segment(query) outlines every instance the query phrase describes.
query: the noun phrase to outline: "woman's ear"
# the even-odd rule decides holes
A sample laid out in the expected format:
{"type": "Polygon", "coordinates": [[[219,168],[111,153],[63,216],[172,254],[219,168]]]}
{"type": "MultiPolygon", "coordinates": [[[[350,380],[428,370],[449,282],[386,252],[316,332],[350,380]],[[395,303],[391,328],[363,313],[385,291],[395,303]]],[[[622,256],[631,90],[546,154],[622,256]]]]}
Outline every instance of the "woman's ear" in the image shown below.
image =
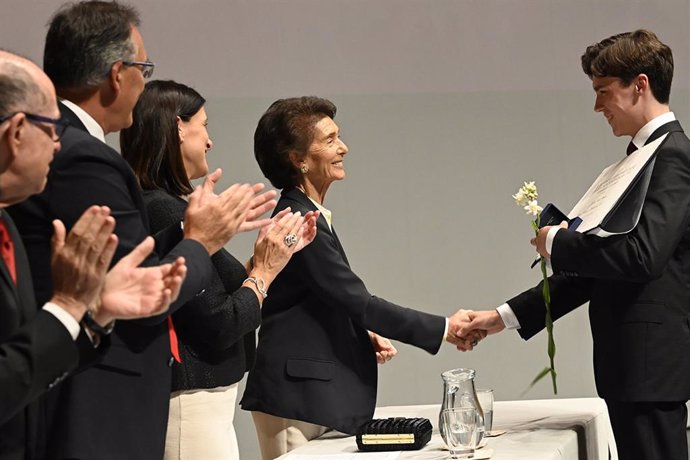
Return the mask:
{"type": "Polygon", "coordinates": [[[296,169],[300,169],[304,164],[304,158],[300,158],[302,157],[295,151],[290,151],[289,153],[289,157],[290,161],[292,164],[296,169]]]}
{"type": "Polygon", "coordinates": [[[178,135],[180,144],[184,143],[184,139],[185,131],[183,123],[180,117],[176,115],[176,122],[178,131],[178,135]]]}

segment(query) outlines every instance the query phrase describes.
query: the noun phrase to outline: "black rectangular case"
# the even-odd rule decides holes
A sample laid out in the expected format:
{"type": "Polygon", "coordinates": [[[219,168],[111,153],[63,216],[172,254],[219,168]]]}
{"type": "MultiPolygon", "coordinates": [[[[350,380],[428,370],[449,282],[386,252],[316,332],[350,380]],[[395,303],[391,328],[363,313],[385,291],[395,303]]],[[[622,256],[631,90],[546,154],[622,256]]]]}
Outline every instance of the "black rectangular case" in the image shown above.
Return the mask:
{"type": "Polygon", "coordinates": [[[359,430],[356,436],[356,440],[359,450],[366,451],[386,451],[409,450],[416,450],[420,449],[430,441],[432,433],[432,426],[428,418],[414,418],[394,417],[396,418],[378,419],[372,420],[363,425],[359,430]]]}

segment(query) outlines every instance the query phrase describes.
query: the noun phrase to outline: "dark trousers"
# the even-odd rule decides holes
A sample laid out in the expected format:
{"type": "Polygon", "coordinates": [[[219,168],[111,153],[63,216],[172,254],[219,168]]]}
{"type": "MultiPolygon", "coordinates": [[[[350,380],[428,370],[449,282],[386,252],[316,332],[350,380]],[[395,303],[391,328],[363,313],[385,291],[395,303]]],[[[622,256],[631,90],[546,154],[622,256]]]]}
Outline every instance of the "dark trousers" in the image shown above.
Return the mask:
{"type": "Polygon", "coordinates": [[[607,400],[606,401],[620,460],[688,460],[688,450],[686,426],[687,422],[687,408],[684,401],[678,402],[626,402],[607,400]]]}

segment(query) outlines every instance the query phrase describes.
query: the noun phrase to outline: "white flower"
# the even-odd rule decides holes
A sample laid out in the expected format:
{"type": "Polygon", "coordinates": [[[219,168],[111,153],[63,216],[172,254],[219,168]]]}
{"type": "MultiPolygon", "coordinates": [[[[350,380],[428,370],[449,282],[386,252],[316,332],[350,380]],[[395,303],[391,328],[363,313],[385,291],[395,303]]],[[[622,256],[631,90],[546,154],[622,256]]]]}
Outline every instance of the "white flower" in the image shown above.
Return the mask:
{"type": "Polygon", "coordinates": [[[516,204],[521,207],[528,206],[529,202],[537,200],[538,194],[537,189],[534,181],[529,182],[524,182],[523,187],[522,185],[516,194],[512,196],[515,200],[516,204]]]}
{"type": "Polygon", "coordinates": [[[539,206],[537,200],[530,200],[523,208],[527,213],[532,215],[535,216],[539,215],[539,214],[543,209],[543,208],[539,206]]]}
{"type": "Polygon", "coordinates": [[[520,189],[516,194],[512,196],[515,200],[516,204],[521,207],[526,205],[528,201],[522,189],[520,189]]]}
{"type": "Polygon", "coordinates": [[[529,181],[531,182],[524,182],[522,189],[524,189],[526,195],[527,195],[533,198],[530,199],[536,199],[538,195],[537,188],[534,181],[529,181]]]}

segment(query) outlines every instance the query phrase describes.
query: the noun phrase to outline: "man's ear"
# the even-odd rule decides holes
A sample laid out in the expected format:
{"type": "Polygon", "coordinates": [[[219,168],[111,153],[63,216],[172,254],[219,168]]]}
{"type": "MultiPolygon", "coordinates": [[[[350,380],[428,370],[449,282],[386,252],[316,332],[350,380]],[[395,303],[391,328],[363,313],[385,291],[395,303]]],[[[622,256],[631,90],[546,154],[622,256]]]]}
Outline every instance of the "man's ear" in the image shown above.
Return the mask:
{"type": "Polygon", "coordinates": [[[111,66],[107,77],[105,82],[107,85],[109,92],[112,92],[113,96],[117,96],[121,90],[122,80],[123,77],[122,74],[123,65],[122,61],[118,61],[111,66]]]}
{"type": "Polygon", "coordinates": [[[29,134],[27,131],[29,123],[29,120],[27,119],[25,114],[20,112],[12,118],[8,131],[10,131],[11,137],[11,144],[16,154],[20,150],[21,144],[26,142],[26,139],[29,134]]]}
{"type": "Polygon", "coordinates": [[[649,90],[649,80],[647,75],[645,74],[639,74],[634,81],[635,87],[635,92],[638,94],[649,90]]]}
{"type": "Polygon", "coordinates": [[[0,143],[4,146],[0,160],[0,173],[5,172],[8,168],[19,155],[22,143],[26,141],[28,121],[23,113],[18,113],[9,120],[9,124],[0,138],[0,143]]]}

